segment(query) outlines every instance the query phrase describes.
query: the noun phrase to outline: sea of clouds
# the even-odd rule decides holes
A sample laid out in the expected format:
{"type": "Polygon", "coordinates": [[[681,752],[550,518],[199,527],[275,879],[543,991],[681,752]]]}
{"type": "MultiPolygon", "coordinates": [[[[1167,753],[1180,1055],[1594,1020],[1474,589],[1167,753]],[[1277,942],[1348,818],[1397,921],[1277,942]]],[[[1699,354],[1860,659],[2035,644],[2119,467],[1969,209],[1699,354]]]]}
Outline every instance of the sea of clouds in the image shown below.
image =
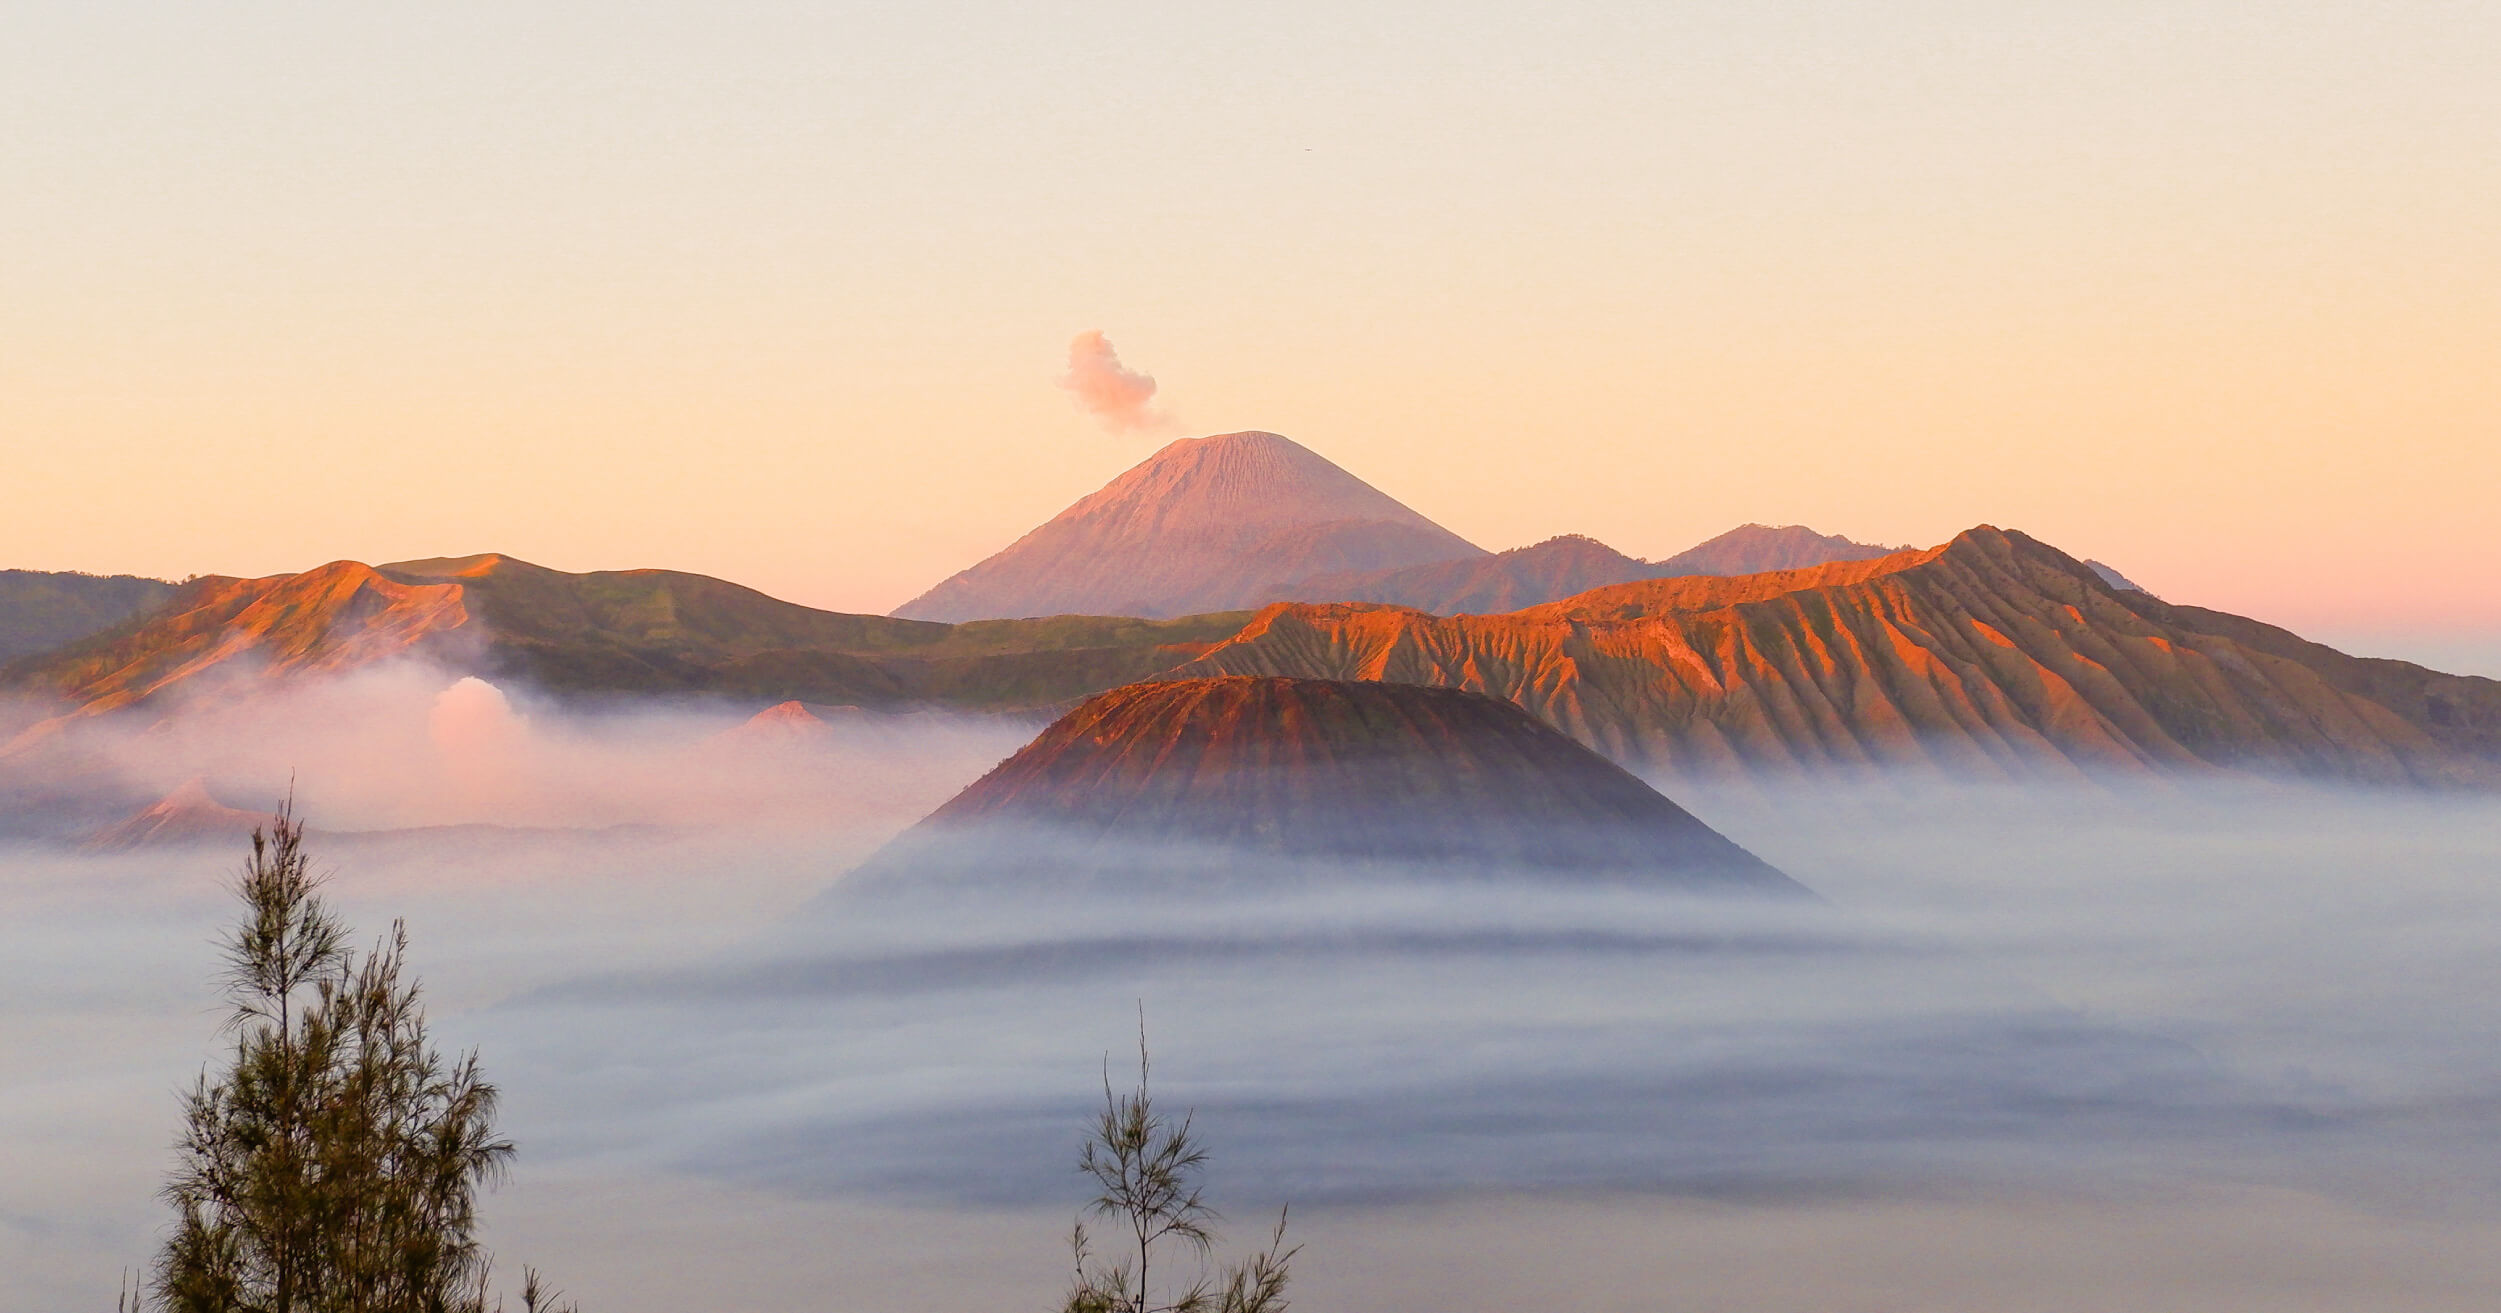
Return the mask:
{"type": "MultiPolygon", "coordinates": [[[[840,874],[1026,739],[1034,726],[1007,720],[836,716],[829,734],[734,733],[747,707],[580,706],[412,666],[84,738],[88,780],[120,805],[199,777],[230,805],[266,807],[292,782],[340,909],[367,937],[404,918],[442,1038],[480,1049],[523,1155],[487,1215],[507,1264],[536,1263],[594,1309],[1045,1307],[1063,1280],[1078,1134],[1105,1085],[1131,1079],[1143,1009],[1159,1099],[1194,1110],[1214,1156],[1210,1191],[1245,1241],[1291,1202],[1308,1309],[2484,1308],[2501,1275],[2501,800],[2225,778],[2027,791],[1923,777],[1756,782],[1682,791],[1680,802],[1824,896],[1819,903],[1748,902],[1517,880],[1385,879],[1151,899],[976,888],[925,900],[845,899],[840,874]]],[[[232,844],[93,853],[23,814],[0,857],[0,1308],[95,1307],[157,1237],[178,1092],[220,1049],[214,952],[239,851],[232,844]]]]}

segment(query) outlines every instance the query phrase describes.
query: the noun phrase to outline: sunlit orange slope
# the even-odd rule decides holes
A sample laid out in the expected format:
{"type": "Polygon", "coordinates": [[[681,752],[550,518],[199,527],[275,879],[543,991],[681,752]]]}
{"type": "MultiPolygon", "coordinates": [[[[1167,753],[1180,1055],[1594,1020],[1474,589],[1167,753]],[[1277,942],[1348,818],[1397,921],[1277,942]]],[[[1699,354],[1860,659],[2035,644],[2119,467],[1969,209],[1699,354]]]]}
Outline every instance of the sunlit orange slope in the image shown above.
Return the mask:
{"type": "Polygon", "coordinates": [[[1235,677],[1142,683],[1086,700],[852,876],[854,886],[904,888],[922,881],[1090,884],[1129,879],[1182,888],[1226,877],[1277,880],[1332,878],[1346,865],[1393,865],[1401,874],[1441,880],[1505,873],[1792,893],[1796,886],[1626,771],[1506,702],[1461,690],[1372,682],[1235,677]]]}
{"type": "Polygon", "coordinates": [[[1694,776],[1835,766],[1928,765],[2003,777],[2068,776],[2087,769],[2250,767],[2387,783],[2492,781],[2501,751],[2501,681],[2439,674],[2407,663],[2351,658],[2261,623],[2113,588],[2081,563],[2024,535],[1981,526],[1938,548],[1770,574],[1630,582],[1507,615],[1440,617],[1389,606],[1291,604],[1267,608],[1238,635],[1177,674],[1270,674],[1452,685],[1508,698],[1620,761],[1694,776]]]}
{"type": "Polygon", "coordinates": [[[2006,778],[2238,767],[2387,783],[2483,783],[2501,771],[2501,682],[2346,656],[2268,625],[2115,587],[2083,564],[2022,534],[1980,527],[1939,548],[1758,575],[1640,580],[1505,614],[1441,617],[1390,605],[1300,604],[1163,621],[1099,617],[942,624],[814,611],[707,577],[659,570],[568,574],[497,556],[371,567],[345,562],[265,580],[199,579],[147,618],[5,669],[14,687],[55,697],[72,716],[169,703],[175,694],[319,676],[414,653],[446,666],[562,691],[607,694],[698,693],[752,701],[1022,710],[1063,709],[1093,692],[1152,676],[1251,674],[1455,685],[1508,698],[1620,762],[1695,775],[1922,763],[2006,778]]]}
{"type": "Polygon", "coordinates": [[[189,581],[153,613],[62,649],[23,660],[9,667],[11,682],[52,694],[90,715],[121,709],[178,686],[216,678],[255,679],[341,672],[414,651],[446,651],[473,618],[462,588],[455,584],[396,579],[361,563],[340,561],[298,574],[250,580],[211,576],[189,581]]]}
{"type": "Polygon", "coordinates": [[[406,657],[557,691],[612,694],[701,693],[762,700],[874,705],[923,702],[986,708],[1044,708],[1163,670],[1237,630],[1247,613],[1164,621],[1103,617],[952,625],[814,610],[707,576],[662,570],[567,573],[494,554],[373,566],[339,561],[303,573],[248,580],[208,576],[185,585],[158,610],[76,643],[0,667],[8,686],[53,700],[67,716],[87,717],[225,690],[247,691],[406,657]]]}

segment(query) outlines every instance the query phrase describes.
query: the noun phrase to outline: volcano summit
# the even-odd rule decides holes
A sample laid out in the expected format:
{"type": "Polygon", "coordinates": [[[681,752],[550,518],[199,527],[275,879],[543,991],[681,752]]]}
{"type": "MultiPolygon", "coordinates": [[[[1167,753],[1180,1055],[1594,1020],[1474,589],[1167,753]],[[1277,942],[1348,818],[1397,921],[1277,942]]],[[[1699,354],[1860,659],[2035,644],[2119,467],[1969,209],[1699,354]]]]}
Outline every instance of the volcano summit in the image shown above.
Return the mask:
{"type": "Polygon", "coordinates": [[[1313,452],[1275,433],[1246,432],[1175,441],[1000,552],[941,583],[893,613],[900,618],[951,622],[1073,614],[1167,617],[1248,608],[1266,601],[1280,586],[1317,574],[1385,569],[1489,555],[1313,452]]]}

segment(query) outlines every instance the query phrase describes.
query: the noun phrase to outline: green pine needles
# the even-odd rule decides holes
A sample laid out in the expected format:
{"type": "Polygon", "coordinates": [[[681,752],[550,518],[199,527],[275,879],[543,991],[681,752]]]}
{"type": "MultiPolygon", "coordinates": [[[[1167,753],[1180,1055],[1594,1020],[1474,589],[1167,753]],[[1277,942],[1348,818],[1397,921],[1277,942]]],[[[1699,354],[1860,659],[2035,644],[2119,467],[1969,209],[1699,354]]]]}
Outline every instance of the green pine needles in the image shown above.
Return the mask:
{"type": "Polygon", "coordinates": [[[1085,1212],[1109,1220],[1118,1237],[1118,1257],[1098,1260],[1091,1235],[1081,1217],[1071,1233],[1076,1272],[1062,1313],[1284,1313],[1290,1264],[1301,1246],[1285,1247],[1286,1214],[1282,1209],[1266,1249],[1211,1274],[1207,1261],[1215,1244],[1218,1213],[1204,1202],[1200,1179],[1208,1155],[1194,1136],[1193,1115],[1186,1111],[1177,1123],[1155,1110],[1148,1087],[1149,1058],[1141,1010],[1137,1086],[1131,1094],[1115,1095],[1105,1069],[1103,1108],[1080,1152],[1079,1167],[1100,1189],[1085,1212]],[[1175,1249],[1192,1259],[1192,1280],[1157,1297],[1150,1280],[1157,1256],[1175,1249]]]}
{"type": "MultiPolygon", "coordinates": [[[[417,982],[406,976],[406,933],[399,923],[371,950],[359,955],[321,897],[303,846],[303,826],[284,808],[266,831],[257,831],[237,889],[245,912],[226,945],[226,983],[235,1040],[231,1066],[213,1079],[205,1071],[185,1101],[185,1130],[164,1196],[177,1213],[177,1227],[158,1258],[150,1292],[168,1313],[486,1313],[489,1257],[475,1238],[477,1195],[501,1176],[515,1149],[495,1132],[497,1090],[482,1076],[475,1052],[449,1060],[431,1044],[417,982]]],[[[533,1271],[524,1280],[525,1307],[556,1312],[533,1271]]]]}
{"type": "MultiPolygon", "coordinates": [[[[185,1129],[164,1194],[177,1219],[148,1280],[120,1292],[116,1309],[135,1313],[490,1313],[489,1256],[476,1239],[478,1194],[503,1176],[515,1147],[496,1132],[497,1088],[484,1079],[475,1052],[448,1059],[431,1042],[401,923],[361,955],[323,899],[290,807],[256,833],[236,890],[244,913],[224,945],[232,1064],[201,1076],[184,1101],[185,1129]]],[[[1176,1121],[1155,1109],[1142,1012],[1136,1089],[1116,1095],[1105,1067],[1104,1103],[1078,1161],[1099,1191],[1085,1210],[1118,1239],[1102,1256],[1082,1217],[1072,1231],[1075,1273],[1062,1313],[1286,1313],[1289,1269],[1301,1246],[1286,1246],[1283,1210],[1264,1249],[1239,1262],[1211,1268],[1220,1217],[1202,1196],[1207,1157],[1187,1111],[1176,1121]]],[[[525,1313],[578,1313],[527,1269],[520,1294],[525,1313]]]]}

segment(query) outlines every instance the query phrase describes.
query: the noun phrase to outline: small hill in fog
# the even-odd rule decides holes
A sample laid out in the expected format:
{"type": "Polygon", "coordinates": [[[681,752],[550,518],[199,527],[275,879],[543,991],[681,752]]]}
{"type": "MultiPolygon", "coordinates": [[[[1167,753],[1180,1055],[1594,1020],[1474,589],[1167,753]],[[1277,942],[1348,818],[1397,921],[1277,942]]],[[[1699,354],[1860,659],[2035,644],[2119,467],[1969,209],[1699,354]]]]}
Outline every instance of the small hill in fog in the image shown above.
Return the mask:
{"type": "Polygon", "coordinates": [[[1306,448],[1272,432],[1242,432],[1174,442],[994,555],[939,584],[893,613],[898,617],[949,622],[1072,614],[1168,617],[1250,607],[1267,600],[1281,584],[1315,575],[1483,557],[1488,554],[1306,448]]]}
{"type": "Polygon", "coordinates": [[[146,847],[200,844],[234,844],[270,822],[270,815],[229,807],[212,795],[202,779],[194,777],[172,791],[166,797],[93,836],[86,846],[102,852],[146,847]]]}
{"type": "Polygon", "coordinates": [[[918,879],[1086,883],[1145,862],[1155,883],[1181,886],[1265,864],[1319,880],[1349,866],[1379,864],[1434,875],[1471,876],[1527,871],[1546,877],[1638,882],[1696,889],[1798,892],[1798,886],[1626,771],[1506,702],[1453,688],[1288,678],[1212,678],[1134,684],[1090,698],[881,853],[847,882],[866,887],[906,885],[918,879]]]}
{"type": "MultiPolygon", "coordinates": [[[[756,713],[736,728],[724,733],[767,742],[815,742],[830,739],[834,732],[832,723],[806,704],[790,699],[756,713]]],[[[836,716],[856,715],[859,710],[854,707],[832,712],[836,716]]]]}
{"type": "Polygon", "coordinates": [[[815,752],[833,746],[844,736],[838,725],[859,725],[869,714],[856,706],[823,706],[789,700],[761,710],[738,725],[715,734],[705,744],[713,752],[815,752]]]}

